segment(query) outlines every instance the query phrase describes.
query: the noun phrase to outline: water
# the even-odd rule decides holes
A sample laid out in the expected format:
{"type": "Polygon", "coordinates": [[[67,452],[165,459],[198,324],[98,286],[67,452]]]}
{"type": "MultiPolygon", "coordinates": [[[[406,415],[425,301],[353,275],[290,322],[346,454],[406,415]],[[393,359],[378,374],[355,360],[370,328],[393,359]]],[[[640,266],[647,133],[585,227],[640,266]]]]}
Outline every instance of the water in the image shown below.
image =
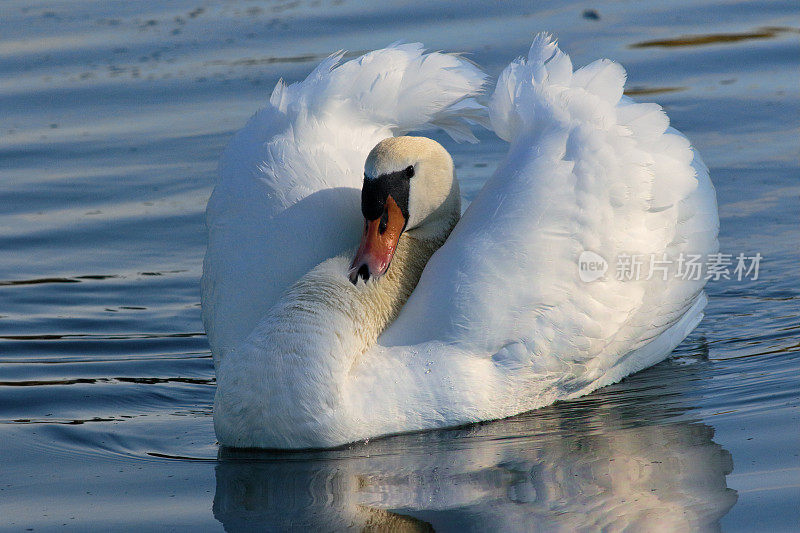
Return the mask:
{"type": "MultiPolygon", "coordinates": [[[[573,2],[503,3],[211,2],[38,2],[10,0],[0,6],[0,529],[217,530],[391,527],[424,530],[652,528],[786,531],[800,525],[800,287],[797,266],[800,256],[800,68],[800,9],[795,2],[573,2]],[[578,66],[605,55],[626,65],[630,94],[641,100],[657,100],[702,152],[718,190],[723,252],[764,255],[758,281],[712,281],[706,319],[667,361],[587,397],[495,423],[377,440],[327,452],[253,454],[218,450],[212,430],[213,366],[199,318],[199,279],[204,245],[203,210],[214,181],[216,160],[232,133],[266,100],[278,77],[298,81],[326,54],[344,47],[355,54],[401,39],[420,40],[430,48],[465,52],[494,76],[512,58],[525,52],[534,32],[552,30],[578,66]]],[[[458,145],[440,138],[454,156],[468,201],[504,154],[504,145],[483,131],[480,146],[458,145]]]]}

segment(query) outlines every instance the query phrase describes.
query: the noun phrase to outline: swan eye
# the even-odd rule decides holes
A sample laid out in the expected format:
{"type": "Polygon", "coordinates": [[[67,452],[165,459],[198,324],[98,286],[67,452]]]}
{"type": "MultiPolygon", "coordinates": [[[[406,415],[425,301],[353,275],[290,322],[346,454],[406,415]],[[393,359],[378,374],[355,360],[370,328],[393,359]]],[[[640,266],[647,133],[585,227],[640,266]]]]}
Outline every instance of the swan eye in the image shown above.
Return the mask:
{"type": "Polygon", "coordinates": [[[408,166],[405,170],[405,174],[407,178],[411,178],[413,177],[415,173],[414,168],[413,166],[408,166]]]}

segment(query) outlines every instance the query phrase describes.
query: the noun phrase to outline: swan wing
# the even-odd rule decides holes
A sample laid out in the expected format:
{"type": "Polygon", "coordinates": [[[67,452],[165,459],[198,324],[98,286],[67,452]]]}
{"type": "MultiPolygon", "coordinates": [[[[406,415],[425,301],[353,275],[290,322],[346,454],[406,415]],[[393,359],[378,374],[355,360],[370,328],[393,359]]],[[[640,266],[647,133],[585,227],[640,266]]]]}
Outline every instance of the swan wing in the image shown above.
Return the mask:
{"type": "Polygon", "coordinates": [[[453,54],[425,53],[421,44],[395,44],[342,63],[342,51],[325,59],[305,80],[288,86],[279,81],[266,107],[256,113],[232,139],[220,160],[218,180],[207,207],[208,246],[203,268],[202,287],[203,320],[215,360],[240,343],[289,285],[321,261],[355,246],[361,230],[360,193],[364,162],[370,149],[382,139],[414,129],[441,127],[457,140],[474,140],[468,122],[479,117],[482,108],[469,97],[481,91],[485,76],[475,65],[453,54]]]}
{"type": "MultiPolygon", "coordinates": [[[[501,417],[559,399],[584,394],[664,359],[703,317],[705,272],[696,279],[679,271],[680,261],[717,252],[718,217],[714,190],[703,162],[682,134],[670,127],[666,114],[655,104],[637,103],[622,95],[626,74],[619,64],[603,59],[574,71],[570,59],[547,34],[536,37],[527,57],[512,62],[501,74],[488,108],[495,133],[511,144],[507,157],[476,197],[443,247],[434,254],[400,316],[379,340],[381,350],[402,361],[401,353],[418,353],[424,345],[429,364],[445,360],[462,374],[471,366],[476,369],[455,388],[476,379],[485,396],[507,399],[508,405],[496,405],[475,417],[501,417]],[[592,261],[591,270],[578,270],[581,260],[592,261]],[[638,275],[624,266],[640,264],[638,275]],[[606,264],[605,274],[590,280],[606,264]],[[657,268],[649,275],[650,259],[657,268]]],[[[462,398],[448,401],[470,406],[481,399],[462,398]]],[[[470,418],[467,411],[452,418],[470,418]]]]}

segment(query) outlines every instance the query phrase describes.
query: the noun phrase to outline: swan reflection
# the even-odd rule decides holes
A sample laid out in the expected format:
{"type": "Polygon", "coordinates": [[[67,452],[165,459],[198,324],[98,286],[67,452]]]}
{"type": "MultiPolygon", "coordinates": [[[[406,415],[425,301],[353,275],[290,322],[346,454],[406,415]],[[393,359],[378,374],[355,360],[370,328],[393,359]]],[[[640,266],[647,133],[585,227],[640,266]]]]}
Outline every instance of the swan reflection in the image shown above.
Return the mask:
{"type": "Polygon", "coordinates": [[[353,529],[406,531],[533,530],[660,530],[713,529],[736,501],[736,492],[726,486],[725,476],[734,468],[730,454],[712,440],[714,429],[702,423],[675,419],[682,411],[679,394],[662,381],[645,395],[633,380],[577,401],[554,406],[509,419],[466,428],[391,437],[336,450],[292,453],[221,450],[213,514],[230,531],[297,528],[331,530],[353,529]]]}

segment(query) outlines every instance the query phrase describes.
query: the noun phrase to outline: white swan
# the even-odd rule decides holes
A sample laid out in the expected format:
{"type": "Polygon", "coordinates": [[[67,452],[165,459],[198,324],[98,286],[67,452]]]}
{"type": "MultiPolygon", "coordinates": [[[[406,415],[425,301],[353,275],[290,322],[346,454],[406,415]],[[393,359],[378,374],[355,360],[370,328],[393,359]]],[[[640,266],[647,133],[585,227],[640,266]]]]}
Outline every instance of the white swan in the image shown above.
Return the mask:
{"type": "Polygon", "coordinates": [[[488,107],[493,130],[511,143],[509,154],[458,222],[459,195],[451,158],[438,143],[421,137],[395,137],[425,127],[440,126],[457,139],[471,139],[467,120],[478,120],[482,108],[469,98],[480,91],[484,77],[475,66],[456,56],[423,52],[420,45],[396,45],[336,66],[341,55],[329,57],[303,83],[277,86],[269,102],[233,140],[221,160],[221,176],[208,206],[209,243],[203,274],[203,318],[215,358],[217,378],[214,419],[219,442],[226,446],[294,448],[334,446],[373,436],[501,418],[589,392],[662,360],[702,319],[704,279],[678,279],[673,269],[682,255],[715,253],[718,224],[715,195],[707,170],[684,136],[669,127],[666,115],[655,104],[637,104],[622,95],[625,73],[619,65],[603,59],[573,72],[570,60],[547,35],[538,35],[526,60],[516,60],[503,71],[488,107]],[[619,280],[612,270],[592,283],[580,280],[577,262],[583,251],[599,253],[610,262],[623,252],[673,266],[666,274],[619,280]]]}

